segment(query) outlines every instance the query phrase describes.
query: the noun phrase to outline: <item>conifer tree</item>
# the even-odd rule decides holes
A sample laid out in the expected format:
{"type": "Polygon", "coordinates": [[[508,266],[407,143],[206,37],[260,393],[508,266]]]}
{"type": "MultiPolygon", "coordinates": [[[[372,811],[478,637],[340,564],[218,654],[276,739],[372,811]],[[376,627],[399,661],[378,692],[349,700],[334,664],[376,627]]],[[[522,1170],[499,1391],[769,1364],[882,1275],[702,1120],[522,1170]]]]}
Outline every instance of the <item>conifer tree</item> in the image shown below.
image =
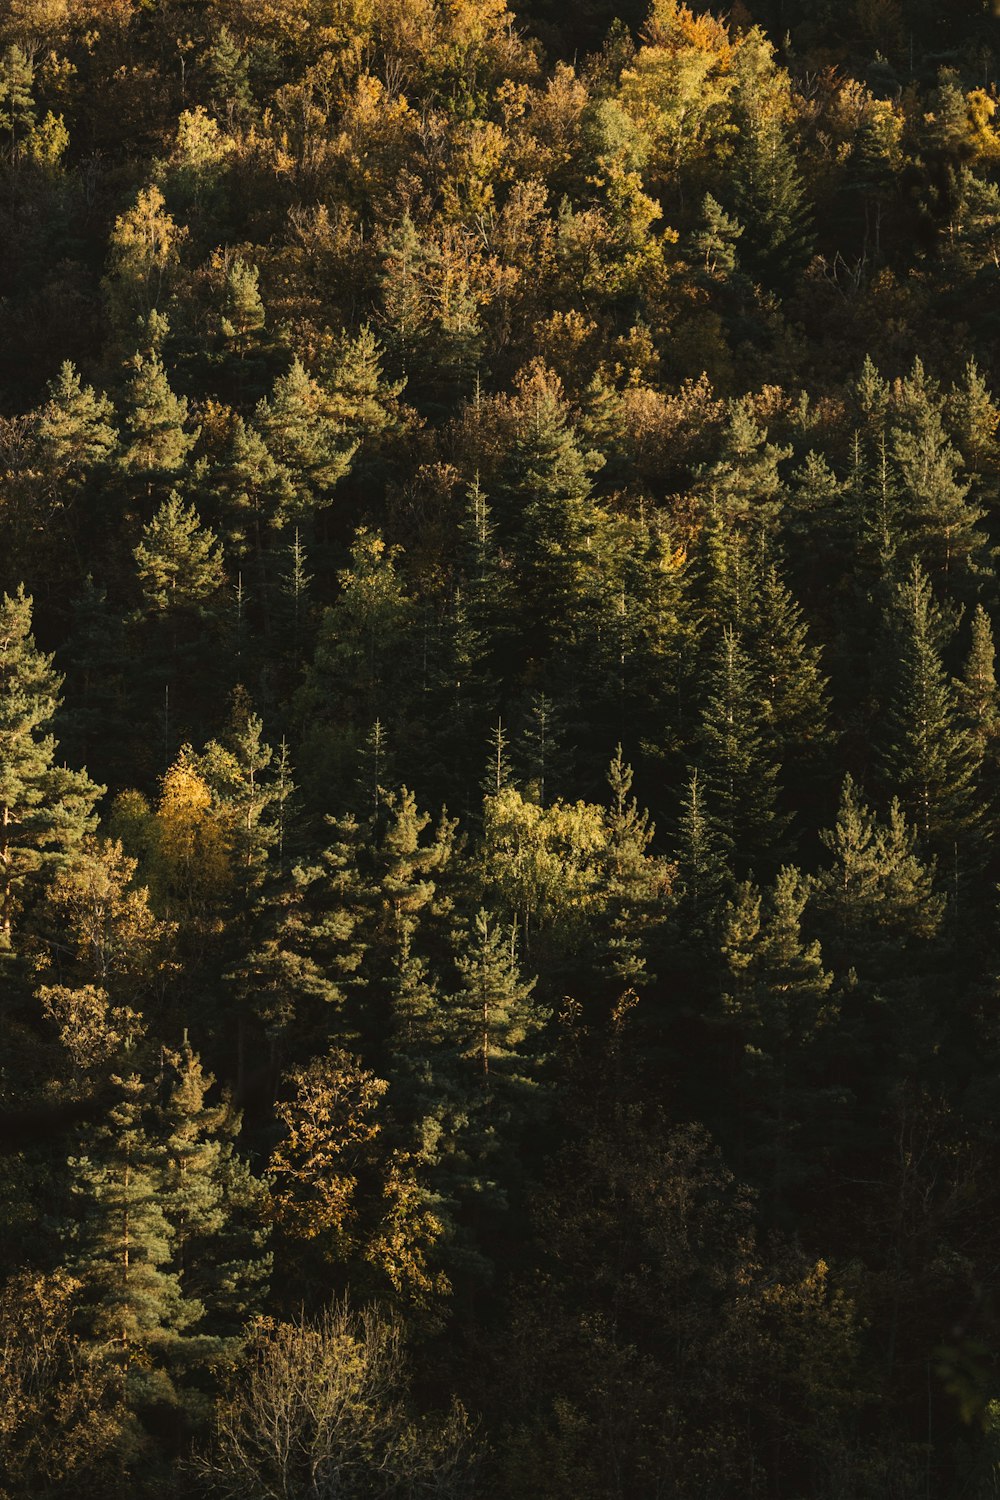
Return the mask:
{"type": "Polygon", "coordinates": [[[186,1297],[198,1299],[206,1309],[205,1332],[235,1342],[247,1319],[258,1312],[270,1269],[265,1187],[254,1178],[234,1147],[242,1120],[227,1097],[214,1107],[205,1101],[214,1080],[204,1072],[199,1058],[186,1041],[178,1051],[165,1054],[171,1075],[169,1094],[162,1108],[163,1173],[161,1201],[172,1230],[172,1262],[186,1297]]]}
{"type": "Polygon", "coordinates": [[[131,363],[132,373],[126,392],[125,421],[128,432],[121,455],[122,466],[128,472],[145,476],[150,480],[158,477],[174,475],[182,468],[197,436],[187,430],[188,404],[185,398],[174,395],[159,355],[155,352],[145,357],[137,354],[131,363]]]}
{"type": "Polygon", "coordinates": [[[886,821],[880,820],[859,794],[850,775],[845,778],[835,826],[819,835],[832,860],[816,879],[814,885],[824,950],[841,974],[855,967],[865,978],[882,979],[898,974],[909,945],[925,943],[938,933],[945,903],[935,890],[933,869],[916,853],[917,833],[907,822],[898,799],[892,801],[886,821]]]}
{"type": "Polygon", "coordinates": [[[789,819],[776,809],[779,766],[768,741],[761,687],[740,637],[732,629],[725,630],[710,667],[699,733],[703,769],[717,824],[738,862],[753,866],[762,858],[774,857],[784,842],[789,819]]]}
{"type": "Polygon", "coordinates": [[[773,530],[778,517],[782,483],[779,464],[790,456],[791,449],[778,447],[767,440],[767,431],[755,419],[751,403],[746,398],[729,402],[720,455],[715,462],[700,473],[698,489],[704,495],[709,515],[716,514],[722,527],[743,529],[752,536],[773,530]]]}
{"type": "Polygon", "coordinates": [[[521,651],[543,661],[554,647],[572,641],[576,621],[587,606],[593,563],[592,543],[598,518],[591,500],[591,476],[597,460],[579,450],[560,391],[551,378],[536,374],[523,393],[523,407],[493,489],[500,531],[513,536],[520,582],[521,651]]]}
{"type": "Polygon", "coordinates": [[[769,742],[782,761],[791,755],[815,754],[824,743],[829,703],[826,694],[826,681],[821,672],[819,650],[811,644],[801,608],[793,598],[774,564],[755,570],[750,587],[750,599],[744,626],[744,640],[761,684],[764,701],[764,718],[769,742]]]}
{"type": "Polygon", "coordinates": [[[728,908],[722,939],[724,1008],[735,1024],[742,1052],[740,1087],[742,1120],[737,1123],[744,1162],[766,1183],[775,1207],[813,1157],[819,1143],[812,1130],[798,1143],[795,1137],[818,1112],[822,1071],[822,1032],[835,1020],[836,1008],[831,998],[833,976],[824,969],[819,944],[802,937],[802,921],[811,889],[798,870],[785,866],[764,899],[753,886],[741,885],[728,908]]]}
{"type": "Polygon", "coordinates": [[[543,1014],[530,1002],[535,982],[522,980],[514,954],[513,933],[490,921],[486,910],[480,909],[458,953],[457,965],[462,987],[449,1001],[448,1010],[452,1044],[472,1068],[485,1095],[489,1095],[497,1085],[497,1078],[519,1077],[527,1063],[517,1048],[543,1024],[543,1014]]]}
{"type": "Polygon", "coordinates": [[[890,647],[894,663],[883,743],[883,762],[889,787],[899,795],[925,847],[952,861],[965,865],[972,853],[972,836],[979,817],[975,788],[977,769],[974,747],[959,721],[954,695],[936,646],[941,622],[927,574],[915,562],[907,579],[897,587],[890,647]]]}
{"type": "Polygon", "coordinates": [[[276,381],[270,400],[258,403],[255,419],[270,452],[282,469],[282,493],[276,516],[280,525],[310,517],[317,509],[330,503],[333,489],[349,470],[357,445],[331,413],[329,402],[317,381],[309,375],[299,359],[295,358],[287,372],[276,381]]]}
{"type": "Polygon", "coordinates": [[[714,281],[727,281],[736,273],[738,266],[738,243],[744,232],[742,225],[726,213],[712,194],[708,192],[702,201],[702,225],[692,236],[691,245],[705,276],[714,281]]]}
{"type": "Polygon", "coordinates": [[[962,718],[972,737],[976,759],[995,766],[998,737],[1000,733],[1000,699],[995,668],[996,655],[991,619],[980,603],[973,613],[969,651],[961,678],[956,684],[957,703],[962,718]]]}
{"type": "Polygon", "coordinates": [[[244,261],[241,257],[237,257],[227,266],[224,289],[221,329],[224,338],[233,348],[238,357],[243,358],[254,335],[259,334],[265,324],[265,312],[259,289],[259,271],[257,267],[244,261]]]}
{"type": "Polygon", "coordinates": [[[705,788],[705,777],[694,769],[685,787],[678,822],[673,889],[675,926],[682,941],[706,942],[711,939],[723,908],[727,892],[732,883],[727,839],[716,823],[705,788]]]}
{"type": "Polygon", "coordinates": [[[670,885],[670,872],[663,861],[649,854],[655,831],[648,813],[640,809],[632,793],[633,769],[625,763],[620,743],[606,773],[611,800],[606,815],[606,842],[607,880],[604,894],[607,931],[600,933],[598,964],[623,991],[653,980],[647,965],[655,927],[662,919],[662,910],[670,885]]]}
{"type": "Polygon", "coordinates": [[[31,633],[32,601],[21,588],[13,598],[5,594],[0,602],[0,949],[10,948],[16,913],[32,878],[67,861],[94,823],[94,804],[103,791],[83,773],[55,764],[57,742],[47,730],[60,703],[61,678],[53,671],[52,658],[38,651],[31,633]]]}
{"type": "Polygon", "coordinates": [[[199,766],[226,823],[233,864],[245,896],[261,885],[270,852],[277,839],[282,808],[294,791],[287,762],[279,778],[273,748],[263,740],[263,721],[253,712],[246,693],[236,692],[229,726],[222,742],[210,741],[199,760],[199,766]]]}
{"type": "Polygon", "coordinates": [[[92,386],[83,386],[79,375],[71,363],[67,361],[62,365],[58,376],[48,385],[49,399],[35,416],[35,435],[39,446],[41,463],[51,486],[79,485],[89,470],[106,462],[116,447],[118,436],[113,424],[114,410],[107,396],[96,394],[92,386]]]}
{"type": "Polygon", "coordinates": [[[734,57],[735,88],[733,99],[737,128],[733,168],[734,207],[737,219],[744,227],[740,255],[749,272],[770,288],[783,289],[789,279],[805,266],[811,247],[811,223],[804,187],[786,130],[788,79],[775,65],[772,46],[756,26],[743,37],[734,57]]]}
{"type": "Polygon", "coordinates": [[[148,608],[159,613],[188,610],[204,614],[218,594],[224,579],[221,549],[213,533],[203,526],[193,506],[186,506],[176,491],[172,491],[151,521],[143,529],[143,539],[133,551],[138,574],[148,608]]]}
{"type": "Polygon", "coordinates": [[[950,578],[953,587],[960,586],[983,568],[985,538],[978,526],[984,514],[970,499],[968,483],[959,478],[960,457],[948,440],[942,417],[942,403],[935,387],[929,382],[921,362],[917,360],[908,378],[900,384],[900,417],[891,430],[892,455],[905,499],[906,523],[911,538],[910,551],[933,576],[950,578]]]}
{"type": "Polygon", "coordinates": [[[136,1385],[154,1398],[173,1398],[172,1386],[161,1370],[149,1371],[151,1357],[162,1356],[166,1347],[200,1321],[204,1311],[198,1300],[185,1298],[179,1272],[171,1266],[175,1240],[163,1192],[165,1158],[163,1147],[148,1130],[149,1090],[137,1074],[116,1080],[118,1098],[105,1123],[94,1130],[83,1155],[71,1159],[72,1187],[81,1204],[79,1229],[75,1233],[70,1265],[82,1282],[83,1314],[90,1337],[104,1356],[116,1363],[128,1393],[136,1385]]]}
{"type": "Polygon", "coordinates": [[[205,487],[213,503],[221,509],[225,518],[225,537],[234,544],[234,554],[239,557],[252,550],[258,561],[258,567],[263,571],[266,529],[274,522],[281,487],[279,467],[256,429],[238,414],[233,416],[226,442],[218,461],[207,473],[205,487]]]}
{"type": "Polygon", "coordinates": [[[952,387],[945,404],[945,411],[951,430],[962,456],[966,470],[976,477],[985,498],[995,504],[997,477],[1000,470],[1000,446],[997,439],[997,432],[1000,425],[1000,412],[974,357],[967,362],[961,381],[952,387]]]}

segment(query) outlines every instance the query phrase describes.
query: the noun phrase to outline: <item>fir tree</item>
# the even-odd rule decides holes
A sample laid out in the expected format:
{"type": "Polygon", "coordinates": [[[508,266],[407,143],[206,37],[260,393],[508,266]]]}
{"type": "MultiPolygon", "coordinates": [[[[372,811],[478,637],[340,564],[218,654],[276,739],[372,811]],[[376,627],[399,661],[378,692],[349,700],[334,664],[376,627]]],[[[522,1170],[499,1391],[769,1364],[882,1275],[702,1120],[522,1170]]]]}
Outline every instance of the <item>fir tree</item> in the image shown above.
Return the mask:
{"type": "Polygon", "coordinates": [[[52,658],[38,651],[31,633],[32,601],[21,588],[13,598],[4,594],[0,607],[0,948],[10,948],[15,915],[33,877],[64,863],[94,824],[93,805],[102,792],[86,775],[55,764],[57,742],[47,730],[58,707],[61,678],[52,669],[52,658]]]}
{"type": "Polygon", "coordinates": [[[972,620],[969,651],[961,678],[956,684],[957,703],[962,717],[972,736],[977,759],[995,759],[1000,725],[1000,699],[995,668],[996,654],[991,619],[980,603],[975,609],[972,620]]]}
{"type": "Polygon", "coordinates": [[[969,500],[969,485],[959,477],[960,457],[947,438],[942,417],[942,403],[918,359],[900,389],[900,419],[891,429],[892,454],[906,503],[907,528],[911,535],[910,550],[933,576],[951,576],[956,583],[982,570],[986,537],[977,527],[984,513],[969,500]]]}
{"type": "MultiPolygon", "coordinates": [[[[177,1053],[166,1053],[171,1077],[168,1097],[162,1108],[163,1169],[161,1201],[172,1230],[172,1262],[186,1297],[198,1300],[206,1309],[205,1333],[221,1335],[234,1345],[248,1317],[257,1313],[270,1269],[270,1257],[267,1251],[266,1189],[256,1181],[234,1147],[242,1120],[227,1098],[214,1107],[205,1101],[214,1080],[204,1072],[199,1059],[186,1041],[177,1053]]],[[[220,1339],[219,1353],[227,1346],[220,1339]]]]}
{"type": "Polygon", "coordinates": [[[741,257],[749,273],[772,289],[783,289],[789,279],[804,267],[811,249],[811,218],[803,184],[785,126],[787,80],[777,74],[771,47],[757,27],[744,37],[733,58],[736,83],[734,102],[737,127],[733,167],[733,199],[736,216],[745,229],[741,244],[741,257]]]}
{"type": "Polygon", "coordinates": [[[159,354],[154,353],[146,357],[137,354],[132,362],[132,374],[126,391],[125,420],[128,433],[121,455],[121,462],[126,471],[153,478],[175,474],[183,467],[197,436],[186,429],[189,408],[186,399],[173,394],[159,354]]]}
{"type": "Polygon", "coordinates": [[[259,403],[255,418],[271,453],[283,471],[282,497],[276,515],[279,524],[310,517],[317,509],[330,503],[332,490],[348,472],[357,444],[332,417],[327,399],[317,381],[308,374],[299,359],[295,358],[286,374],[277,380],[270,400],[259,403]]]}
{"type": "Polygon", "coordinates": [[[490,921],[487,912],[479,910],[456,961],[462,984],[460,991],[448,1003],[449,1023],[453,1046],[472,1067],[485,1094],[496,1088],[496,1078],[517,1077],[526,1065],[517,1048],[542,1025],[543,1015],[530,1003],[535,981],[524,981],[519,974],[513,947],[513,933],[490,921]]]}
{"type": "Polygon", "coordinates": [[[697,487],[705,497],[708,515],[716,514],[723,528],[739,528],[753,535],[773,530],[777,520],[783,483],[778,465],[791,455],[791,448],[780,448],[767,441],[767,430],[756,421],[751,404],[746,398],[729,402],[721,451],[715,463],[703,470],[697,487]]]}
{"type": "Polygon", "coordinates": [[[976,758],[969,737],[959,722],[955,700],[938,651],[939,614],[927,576],[915,562],[908,579],[897,588],[890,647],[894,665],[883,744],[883,761],[887,783],[900,797],[926,847],[954,861],[961,852],[963,865],[972,853],[972,835],[980,815],[975,796],[976,758]]]}
{"type": "Polygon", "coordinates": [[[543,661],[554,648],[571,640],[574,624],[587,605],[593,561],[592,542],[597,519],[591,501],[590,475],[597,460],[581,452],[570,426],[561,393],[552,381],[538,376],[524,393],[524,406],[493,490],[501,532],[512,535],[521,587],[519,652],[543,661]]]}
{"type": "Polygon", "coordinates": [[[945,904],[934,888],[934,870],[917,855],[917,831],[908,825],[898,799],[891,803],[887,820],[881,821],[861,797],[850,775],[845,778],[835,826],[821,833],[821,841],[830,853],[831,863],[815,880],[815,896],[824,948],[842,973],[854,967],[865,977],[879,979],[900,973],[908,946],[927,942],[938,933],[945,904]]]}
{"type": "Polygon", "coordinates": [[[83,385],[79,375],[69,361],[62,364],[58,377],[49,384],[49,399],[35,417],[35,435],[39,446],[41,462],[51,485],[78,485],[90,470],[105,463],[116,448],[118,436],[113,424],[114,410],[106,396],[96,394],[92,387],[83,385]]]}
{"type": "Polygon", "coordinates": [[[708,932],[722,906],[726,891],[732,879],[727,856],[727,842],[708,808],[703,775],[694,769],[684,789],[678,822],[674,892],[678,910],[682,914],[680,928],[694,934],[708,932]]]}
{"type": "Polygon", "coordinates": [[[172,492],[143,531],[143,539],[133,552],[141,586],[149,609],[160,613],[186,610],[204,614],[218,594],[224,578],[221,549],[213,533],[202,525],[194,507],[184,505],[176,491],[172,492]]]}
{"type": "Polygon", "coordinates": [[[737,1122],[741,1156],[753,1172],[767,1184],[773,1207],[782,1205],[784,1194],[808,1168],[820,1141],[815,1129],[809,1129],[804,1140],[795,1138],[818,1112],[822,1095],[822,1032],[836,1020],[836,1007],[831,997],[833,976],[824,969],[819,944],[802,937],[802,921],[811,889],[797,869],[784,867],[764,900],[753,886],[740,886],[728,908],[722,936],[724,1009],[734,1024],[741,1049],[739,1086],[742,1119],[737,1122]]]}
{"type": "Polygon", "coordinates": [[[784,840],[789,820],[776,807],[779,766],[765,736],[765,712],[760,685],[740,638],[732,629],[725,630],[710,667],[699,735],[706,785],[720,830],[737,860],[752,866],[761,859],[774,856],[784,840]]]}
{"type": "Polygon", "coordinates": [[[82,1209],[70,1263],[82,1283],[83,1313],[90,1338],[119,1368],[128,1393],[136,1387],[154,1398],[174,1399],[172,1385],[160,1369],[147,1372],[151,1356],[159,1355],[203,1317],[203,1305],[184,1296],[180,1273],[171,1265],[175,1242],[163,1192],[165,1152],[146,1127],[150,1103],[148,1088],[137,1074],[114,1081],[119,1096],[105,1123],[93,1132],[84,1155],[71,1159],[72,1185],[82,1209]]]}

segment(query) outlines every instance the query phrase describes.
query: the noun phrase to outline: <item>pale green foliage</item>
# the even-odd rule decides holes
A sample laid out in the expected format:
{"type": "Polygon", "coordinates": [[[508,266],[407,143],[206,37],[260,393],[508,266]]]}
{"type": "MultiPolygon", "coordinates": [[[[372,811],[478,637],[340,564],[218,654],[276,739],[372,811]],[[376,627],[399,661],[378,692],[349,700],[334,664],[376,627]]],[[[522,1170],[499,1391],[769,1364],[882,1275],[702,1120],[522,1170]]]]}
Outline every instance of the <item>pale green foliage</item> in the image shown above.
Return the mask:
{"type": "Polygon", "coordinates": [[[157,612],[176,610],[203,610],[208,606],[224,582],[222,551],[213,533],[202,525],[193,506],[186,506],[176,492],[172,492],[152,520],[143,530],[143,539],[134,550],[137,572],[148,607],[157,612]]]}

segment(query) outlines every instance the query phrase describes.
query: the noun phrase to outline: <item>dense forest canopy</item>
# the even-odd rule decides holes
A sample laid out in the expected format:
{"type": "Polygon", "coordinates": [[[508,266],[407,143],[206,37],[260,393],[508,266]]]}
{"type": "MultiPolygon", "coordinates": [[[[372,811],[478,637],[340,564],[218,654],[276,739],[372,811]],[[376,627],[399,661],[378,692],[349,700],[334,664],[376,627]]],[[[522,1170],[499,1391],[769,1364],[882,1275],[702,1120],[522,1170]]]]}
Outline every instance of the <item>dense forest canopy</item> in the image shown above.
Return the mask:
{"type": "Polygon", "coordinates": [[[990,0],[735,0],[730,11],[666,0],[229,0],[3,0],[0,4],[0,1498],[292,1500],[908,1500],[1000,1494],[1000,702],[993,637],[1000,607],[1000,8],[990,0]]]}

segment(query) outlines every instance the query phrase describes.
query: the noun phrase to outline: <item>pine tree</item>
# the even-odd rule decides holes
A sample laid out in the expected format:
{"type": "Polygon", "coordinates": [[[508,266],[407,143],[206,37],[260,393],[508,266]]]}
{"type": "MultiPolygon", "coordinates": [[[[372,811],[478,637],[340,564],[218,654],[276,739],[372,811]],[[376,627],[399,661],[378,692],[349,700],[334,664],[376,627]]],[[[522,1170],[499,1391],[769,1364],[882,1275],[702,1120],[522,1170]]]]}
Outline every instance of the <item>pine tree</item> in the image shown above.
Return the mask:
{"type": "Polygon", "coordinates": [[[252,105],[252,94],[249,82],[249,61],[236,38],[226,25],[221,25],[215,35],[208,53],[205,66],[211,82],[211,101],[218,112],[237,117],[246,113],[252,105]]]}
{"type": "Polygon", "coordinates": [[[997,432],[1000,425],[1000,411],[993,399],[992,394],[974,358],[970,358],[965,368],[961,382],[954,385],[948,395],[945,405],[945,410],[951,430],[962,456],[966,470],[977,478],[981,492],[993,505],[997,501],[997,477],[1000,470],[1000,445],[997,440],[997,432]]]}
{"type": "Polygon", "coordinates": [[[130,436],[126,439],[120,460],[125,471],[153,478],[176,474],[184,465],[198,434],[187,431],[188,405],[186,399],[173,394],[159,354],[155,352],[148,356],[136,355],[132,363],[132,374],[126,392],[126,424],[130,436]]]}
{"type": "Polygon", "coordinates": [[[473,1069],[484,1094],[490,1094],[497,1085],[497,1078],[519,1077],[527,1064],[517,1048],[543,1025],[544,1015],[530,1002],[536,980],[524,981],[520,976],[514,952],[513,933],[490,921],[487,911],[480,909],[458,955],[457,966],[462,982],[461,990],[447,1001],[452,1044],[473,1069]]]}
{"type": "Polygon", "coordinates": [[[149,524],[143,528],[143,539],[133,551],[139,579],[148,608],[155,612],[190,611],[206,613],[217,596],[224,580],[222,552],[213,533],[202,525],[194,507],[185,505],[176,491],[172,491],[149,524]]]}
{"type": "Polygon", "coordinates": [[[160,1370],[149,1370],[150,1360],[202,1319],[203,1305],[184,1296],[179,1272],[171,1266],[175,1242],[163,1191],[165,1156],[163,1148],[146,1126],[150,1108],[149,1090],[137,1073],[114,1081],[119,1096],[106,1121],[92,1132],[84,1155],[71,1159],[72,1187],[80,1202],[80,1220],[68,1265],[82,1282],[83,1315],[90,1338],[119,1368],[127,1393],[137,1389],[161,1399],[174,1397],[172,1387],[160,1370]]]}
{"type": "Polygon", "coordinates": [[[709,670],[699,733],[703,769],[717,824],[738,862],[753,867],[761,858],[775,857],[784,840],[789,820],[776,807],[779,767],[766,735],[765,711],[760,684],[739,635],[731,629],[725,630],[709,670]]]}
{"type": "Polygon", "coordinates": [[[283,492],[276,516],[279,525],[309,517],[318,509],[330,503],[333,489],[348,472],[358,444],[332,415],[329,402],[317,381],[309,375],[299,359],[295,358],[287,372],[276,381],[270,400],[258,403],[255,419],[270,452],[283,470],[283,492]]]}
{"type": "Polygon", "coordinates": [[[365,459],[370,467],[376,448],[402,424],[398,399],[404,389],[405,381],[391,382],[384,376],[382,347],[371,326],[365,323],[355,337],[344,337],[338,341],[328,359],[321,366],[319,378],[325,394],[330,418],[360,445],[361,468],[354,464],[354,471],[366,474],[365,459]]]}
{"type": "Polygon", "coordinates": [[[172,1261],[186,1298],[198,1300],[205,1308],[205,1334],[219,1336],[218,1351],[223,1352],[226,1338],[234,1344],[248,1318],[257,1313],[270,1270],[265,1186],[254,1178],[234,1147],[242,1120],[227,1097],[215,1106],[205,1101],[214,1081],[205,1071],[186,1039],[179,1051],[165,1053],[170,1075],[169,1094],[162,1108],[163,1171],[161,1201],[172,1230],[172,1261]]]}
{"type": "Polygon", "coordinates": [[[0,605],[0,949],[11,947],[13,925],[21,901],[34,877],[65,863],[94,824],[93,804],[103,792],[87,775],[55,764],[57,741],[46,731],[60,703],[61,678],[52,669],[52,658],[38,651],[31,633],[32,601],[21,588],[13,598],[5,594],[0,605]]]}
{"type": "Polygon", "coordinates": [[[236,692],[230,722],[222,742],[210,741],[198,763],[226,824],[234,869],[246,897],[262,883],[270,852],[276,842],[282,805],[294,792],[287,763],[281,778],[277,777],[273,749],[263,739],[263,721],[255,714],[245,693],[236,692]]]}
{"type": "Polygon", "coordinates": [[[96,394],[92,386],[83,386],[79,374],[67,360],[61,367],[58,377],[48,385],[49,399],[36,415],[34,425],[42,465],[51,486],[78,486],[90,470],[105,463],[114,451],[119,437],[113,425],[114,409],[106,396],[96,394]]]}
{"type": "Polygon", "coordinates": [[[35,123],[36,117],[32,90],[34,82],[34,67],[30,58],[21,46],[13,44],[6,48],[0,61],[0,130],[6,132],[11,150],[35,123]]]}
{"type": "Polygon", "coordinates": [[[738,242],[744,234],[743,226],[727,213],[710,193],[705,195],[702,204],[702,225],[691,237],[691,247],[705,276],[713,281],[728,281],[738,270],[738,242]]]}
{"type": "Polygon", "coordinates": [[[918,359],[909,377],[900,384],[899,399],[900,418],[891,429],[892,455],[904,495],[910,555],[915,555],[932,576],[947,575],[955,587],[982,570],[986,540],[978,525],[984,514],[969,498],[969,485],[959,477],[960,457],[947,438],[942,417],[943,403],[918,359]]]}
{"type": "Polygon", "coordinates": [[[256,557],[259,571],[264,571],[265,531],[274,521],[281,490],[280,470],[259,433],[239,415],[234,415],[221,456],[207,474],[205,489],[213,504],[223,511],[226,540],[232,542],[235,556],[242,556],[251,549],[256,557]]]}
{"type": "Polygon", "coordinates": [[[781,291],[805,265],[811,249],[811,218],[803,184],[786,130],[788,79],[775,66],[771,45],[756,26],[742,40],[734,55],[735,89],[733,99],[737,128],[732,170],[735,216],[745,230],[741,243],[741,257],[749,273],[773,290],[781,291]]]}
{"type": "Polygon", "coordinates": [[[889,650],[894,665],[883,742],[883,762],[887,783],[899,796],[926,848],[964,866],[972,854],[972,839],[979,816],[975,792],[977,767],[973,744],[958,720],[954,694],[943,667],[936,643],[941,623],[927,574],[914,562],[908,579],[897,587],[889,650]]]}
{"type": "Polygon", "coordinates": [[[741,1155],[753,1173],[767,1184],[774,1207],[780,1206],[785,1193],[808,1169],[820,1141],[811,1129],[802,1141],[795,1138],[818,1112],[822,1093],[822,1033],[836,1018],[836,1007],[831,997],[833,978],[823,967],[819,943],[802,937],[802,921],[811,889],[797,869],[784,867],[763,901],[760,892],[748,884],[740,887],[728,908],[722,939],[724,1009],[734,1024],[741,1051],[739,1070],[741,1155]]]}
{"type": "Polygon", "coordinates": [[[259,289],[259,271],[257,267],[244,261],[241,257],[236,257],[227,265],[220,325],[223,337],[233,348],[238,357],[243,358],[253,337],[261,332],[265,323],[265,312],[259,289]]]}
{"type": "Polygon", "coordinates": [[[917,831],[908,825],[898,799],[891,803],[887,821],[880,820],[860,796],[850,775],[844,782],[835,826],[819,835],[832,860],[814,881],[815,898],[824,950],[842,975],[854,967],[864,978],[883,979],[905,972],[904,957],[909,947],[925,943],[938,933],[944,913],[944,900],[934,891],[934,870],[917,855],[917,831]]]}

